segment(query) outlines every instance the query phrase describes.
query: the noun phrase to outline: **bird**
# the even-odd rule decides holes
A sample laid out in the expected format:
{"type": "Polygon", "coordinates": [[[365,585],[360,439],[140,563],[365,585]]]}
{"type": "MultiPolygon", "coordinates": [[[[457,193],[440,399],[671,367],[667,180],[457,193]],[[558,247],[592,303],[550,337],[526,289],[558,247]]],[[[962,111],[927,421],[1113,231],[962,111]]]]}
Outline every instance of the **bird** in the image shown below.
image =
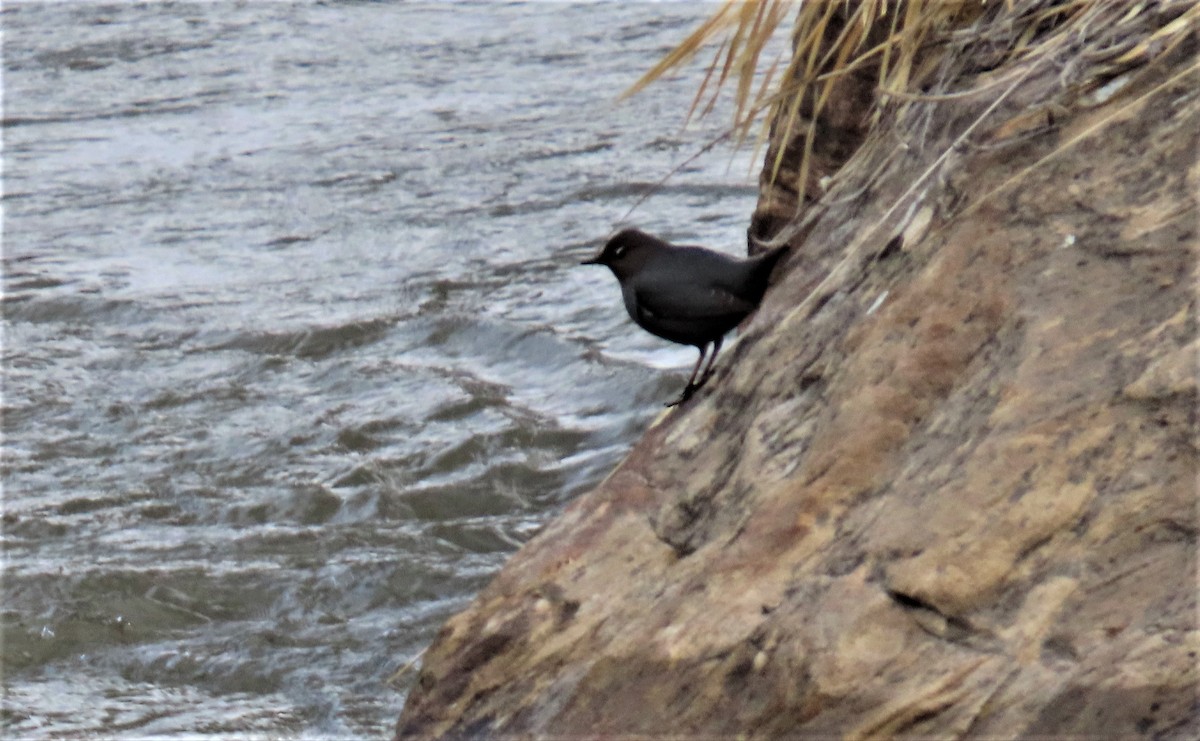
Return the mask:
{"type": "Polygon", "coordinates": [[[687,401],[710,377],[725,334],[737,326],[761,303],[774,267],[788,251],[788,244],[747,259],[739,259],[704,247],[675,245],[634,228],[627,228],[612,236],[597,255],[580,264],[607,266],[619,282],[628,314],[638,326],[656,336],[676,343],[695,346],[700,354],[681,396],[666,405],[672,407],[687,401]],[[707,353],[709,360],[705,371],[696,379],[707,353]]]}

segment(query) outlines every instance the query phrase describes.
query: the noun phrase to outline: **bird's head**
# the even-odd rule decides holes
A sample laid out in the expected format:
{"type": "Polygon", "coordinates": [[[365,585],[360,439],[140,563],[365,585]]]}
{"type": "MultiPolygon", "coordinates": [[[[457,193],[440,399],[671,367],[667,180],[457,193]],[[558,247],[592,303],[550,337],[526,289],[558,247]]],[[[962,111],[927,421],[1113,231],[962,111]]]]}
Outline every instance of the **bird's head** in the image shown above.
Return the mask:
{"type": "Polygon", "coordinates": [[[608,267],[619,279],[634,274],[649,258],[655,247],[662,244],[659,240],[637,229],[624,229],[609,239],[599,254],[580,263],[586,265],[603,265],[608,267]]]}

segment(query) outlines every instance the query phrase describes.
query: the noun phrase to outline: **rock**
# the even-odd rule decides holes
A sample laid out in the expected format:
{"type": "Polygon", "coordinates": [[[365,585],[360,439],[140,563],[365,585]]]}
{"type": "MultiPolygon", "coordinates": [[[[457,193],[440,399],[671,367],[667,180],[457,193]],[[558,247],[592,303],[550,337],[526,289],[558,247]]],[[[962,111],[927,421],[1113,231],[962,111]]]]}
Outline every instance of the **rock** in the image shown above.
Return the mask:
{"type": "MultiPolygon", "coordinates": [[[[1135,84],[1092,107],[1077,107],[1041,133],[996,125],[991,146],[959,150],[923,188],[912,186],[938,153],[953,150],[954,126],[932,141],[924,156],[897,154],[883,138],[857,155],[877,165],[850,186],[871,189],[870,200],[845,199],[817,220],[804,243],[805,260],[774,287],[704,393],[658,420],[605,483],[572,504],[520,551],[469,607],[446,624],[429,650],[398,726],[397,738],[646,736],[704,737],[1200,737],[1197,607],[1196,270],[1200,121],[1192,46],[1138,72],[1135,84]],[[908,235],[898,249],[884,247],[898,233],[908,235]]],[[[996,115],[1014,117],[1056,85],[1057,70],[1031,74],[996,115]]],[[[987,99],[939,109],[946,118],[978,116],[987,99]]]]}

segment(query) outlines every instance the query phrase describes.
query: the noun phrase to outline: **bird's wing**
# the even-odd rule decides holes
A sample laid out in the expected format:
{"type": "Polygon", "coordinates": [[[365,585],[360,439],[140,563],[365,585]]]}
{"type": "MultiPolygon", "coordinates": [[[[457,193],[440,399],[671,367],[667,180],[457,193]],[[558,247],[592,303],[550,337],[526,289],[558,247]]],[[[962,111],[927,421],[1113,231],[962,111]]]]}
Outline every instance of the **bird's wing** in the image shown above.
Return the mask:
{"type": "Polygon", "coordinates": [[[639,311],[646,312],[656,319],[675,321],[729,319],[735,323],[754,309],[754,304],[746,301],[720,286],[708,285],[686,284],[673,281],[639,281],[634,288],[639,311]]]}

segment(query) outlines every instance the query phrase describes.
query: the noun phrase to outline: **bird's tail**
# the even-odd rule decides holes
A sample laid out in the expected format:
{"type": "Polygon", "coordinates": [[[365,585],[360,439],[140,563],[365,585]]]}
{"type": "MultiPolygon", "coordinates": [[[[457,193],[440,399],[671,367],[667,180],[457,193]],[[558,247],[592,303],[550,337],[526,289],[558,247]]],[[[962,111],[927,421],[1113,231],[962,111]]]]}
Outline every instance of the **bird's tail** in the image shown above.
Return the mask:
{"type": "Polygon", "coordinates": [[[787,243],[778,247],[772,249],[756,257],[755,275],[757,279],[762,281],[764,290],[776,265],[787,256],[791,248],[787,243]]]}

